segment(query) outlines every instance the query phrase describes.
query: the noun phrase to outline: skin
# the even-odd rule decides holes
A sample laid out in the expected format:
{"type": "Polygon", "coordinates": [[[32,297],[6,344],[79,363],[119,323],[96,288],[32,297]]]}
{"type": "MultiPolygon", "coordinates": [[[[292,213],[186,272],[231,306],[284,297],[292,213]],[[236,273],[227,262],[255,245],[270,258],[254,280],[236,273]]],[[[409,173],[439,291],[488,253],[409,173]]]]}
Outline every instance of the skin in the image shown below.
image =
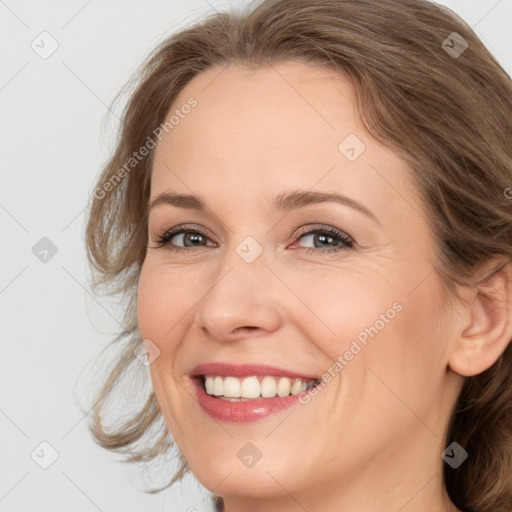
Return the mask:
{"type": "MultiPolygon", "coordinates": [[[[194,475],[209,490],[224,497],[227,512],[278,511],[423,512],[459,510],[449,501],[442,479],[445,428],[465,374],[475,374],[494,362],[506,345],[490,342],[486,309],[477,303],[476,289],[467,290],[465,305],[451,304],[438,272],[434,268],[434,244],[424,205],[414,187],[407,163],[367,134],[357,116],[354,89],[344,77],[328,70],[291,61],[251,70],[233,64],[219,74],[223,68],[212,68],[193,79],[180,93],[171,111],[195,96],[199,105],[157,143],[151,185],[151,199],[166,191],[201,196],[209,207],[205,213],[162,204],[151,210],[148,226],[149,245],[139,280],[138,313],[140,333],[161,351],[150,367],[154,389],[170,432],[194,475]],[[194,396],[190,373],[197,364],[214,361],[268,364],[320,377],[349,349],[353,340],[397,302],[403,307],[312,400],[250,424],[217,421],[203,413],[194,396]],[[309,205],[285,214],[270,210],[273,196],[296,189],[342,193],[372,211],[376,221],[349,206],[330,202],[309,205]],[[184,236],[176,235],[168,245],[159,248],[156,242],[167,230],[182,223],[198,225],[208,232],[198,248],[188,242],[188,252],[172,252],[170,247],[184,247],[184,236]],[[352,248],[338,240],[323,242],[297,231],[318,225],[340,229],[355,241],[352,248]],[[348,134],[357,134],[367,149],[352,163],[337,148],[348,134]],[[236,247],[249,235],[263,247],[263,253],[250,265],[237,254],[236,247]],[[244,467],[236,454],[247,442],[253,443],[263,456],[252,468],[244,467]],[[322,248],[341,248],[338,252],[322,253],[322,248]],[[480,350],[485,340],[495,351],[480,350]],[[467,339],[474,342],[469,351],[462,347],[467,339]]],[[[502,337],[512,334],[508,324],[502,337]]]]}

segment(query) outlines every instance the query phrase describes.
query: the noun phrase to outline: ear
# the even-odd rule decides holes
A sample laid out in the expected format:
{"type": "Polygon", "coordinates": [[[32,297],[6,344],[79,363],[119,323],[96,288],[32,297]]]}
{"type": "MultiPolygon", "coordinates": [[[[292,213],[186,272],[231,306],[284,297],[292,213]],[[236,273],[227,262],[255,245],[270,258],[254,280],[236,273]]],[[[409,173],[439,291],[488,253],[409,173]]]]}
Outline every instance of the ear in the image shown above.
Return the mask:
{"type": "Polygon", "coordinates": [[[465,303],[458,337],[453,345],[449,360],[449,367],[459,375],[468,377],[480,374],[492,366],[504,352],[512,338],[512,275],[510,262],[494,258],[484,266],[483,276],[491,275],[473,285],[469,285],[465,291],[465,303]]]}

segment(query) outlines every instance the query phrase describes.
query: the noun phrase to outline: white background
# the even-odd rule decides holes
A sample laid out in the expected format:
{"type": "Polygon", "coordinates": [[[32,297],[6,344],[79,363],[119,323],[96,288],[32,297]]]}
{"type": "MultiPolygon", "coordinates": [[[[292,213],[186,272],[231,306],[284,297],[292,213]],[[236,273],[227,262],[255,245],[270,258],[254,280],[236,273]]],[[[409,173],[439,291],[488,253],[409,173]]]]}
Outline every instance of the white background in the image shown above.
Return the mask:
{"type": "MultiPolygon", "coordinates": [[[[0,511],[19,512],[99,511],[184,511],[193,506],[200,512],[211,509],[204,490],[191,477],[158,496],[142,493],[144,482],[135,469],[114,461],[116,457],[94,444],[86,427],[87,423],[74,398],[88,399],[89,364],[117,330],[120,313],[108,300],[91,296],[87,288],[87,269],[84,245],[84,212],[95,178],[113,146],[113,135],[117,127],[115,116],[106,124],[107,106],[150,50],[171,32],[204,14],[231,4],[244,5],[249,1],[163,0],[140,1],[56,0],[49,2],[0,0],[0,45],[1,158],[0,213],[1,238],[0,265],[1,348],[0,417],[0,511]],[[29,455],[44,440],[56,449],[60,457],[47,469],[41,469],[29,455]],[[55,53],[43,60],[30,46],[42,31],[48,31],[60,45],[55,53]],[[44,236],[56,245],[58,253],[45,264],[37,259],[31,249],[44,236]]],[[[462,16],[476,31],[507,71],[512,75],[512,0],[445,0],[441,2],[462,16]]],[[[42,448],[46,458],[50,450],[42,448]]]]}

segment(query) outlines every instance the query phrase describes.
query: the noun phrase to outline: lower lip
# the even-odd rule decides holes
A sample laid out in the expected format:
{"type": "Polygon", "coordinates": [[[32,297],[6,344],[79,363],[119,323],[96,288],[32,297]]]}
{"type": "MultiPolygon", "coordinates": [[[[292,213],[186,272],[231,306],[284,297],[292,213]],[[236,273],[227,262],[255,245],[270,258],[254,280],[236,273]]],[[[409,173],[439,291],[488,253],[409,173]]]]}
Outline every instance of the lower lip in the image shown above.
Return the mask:
{"type": "Polygon", "coordinates": [[[218,420],[240,423],[250,422],[254,422],[267,417],[272,414],[285,410],[297,404],[299,399],[300,394],[283,397],[277,396],[273,398],[255,399],[242,402],[233,402],[214,397],[206,393],[202,384],[202,379],[193,379],[199,404],[208,415],[218,420]]]}

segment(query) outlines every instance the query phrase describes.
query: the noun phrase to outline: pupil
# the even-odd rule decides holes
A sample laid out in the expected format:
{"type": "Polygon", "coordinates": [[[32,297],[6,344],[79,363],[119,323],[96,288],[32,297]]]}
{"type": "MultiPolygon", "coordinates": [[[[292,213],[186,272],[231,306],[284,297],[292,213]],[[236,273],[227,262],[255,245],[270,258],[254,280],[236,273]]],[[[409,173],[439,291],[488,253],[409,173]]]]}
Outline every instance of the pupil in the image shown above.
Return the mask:
{"type": "Polygon", "coordinates": [[[201,239],[202,235],[195,233],[188,233],[186,236],[188,237],[188,241],[189,241],[194,245],[200,245],[200,243],[199,243],[195,243],[199,241],[200,242],[200,237],[201,239]]]}
{"type": "Polygon", "coordinates": [[[320,243],[332,243],[333,241],[333,237],[329,235],[323,234],[318,234],[318,240],[320,243]],[[327,242],[326,241],[327,239],[327,242]]]}

